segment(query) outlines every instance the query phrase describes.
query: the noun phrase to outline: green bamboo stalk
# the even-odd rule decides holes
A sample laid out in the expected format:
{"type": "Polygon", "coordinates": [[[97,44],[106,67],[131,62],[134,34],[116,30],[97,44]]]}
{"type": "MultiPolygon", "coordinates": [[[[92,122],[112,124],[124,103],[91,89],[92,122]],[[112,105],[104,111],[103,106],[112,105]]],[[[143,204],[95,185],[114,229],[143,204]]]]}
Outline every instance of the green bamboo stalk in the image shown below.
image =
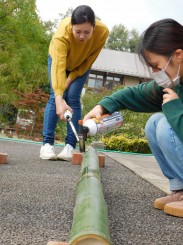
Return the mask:
{"type": "Polygon", "coordinates": [[[76,201],[74,209],[72,226],[69,239],[69,245],[112,245],[111,241],[110,236],[108,224],[108,211],[106,203],[104,198],[102,185],[101,183],[99,167],[99,162],[98,157],[96,151],[93,147],[89,147],[87,151],[84,153],[79,178],[77,185],[76,196],[76,201]]]}

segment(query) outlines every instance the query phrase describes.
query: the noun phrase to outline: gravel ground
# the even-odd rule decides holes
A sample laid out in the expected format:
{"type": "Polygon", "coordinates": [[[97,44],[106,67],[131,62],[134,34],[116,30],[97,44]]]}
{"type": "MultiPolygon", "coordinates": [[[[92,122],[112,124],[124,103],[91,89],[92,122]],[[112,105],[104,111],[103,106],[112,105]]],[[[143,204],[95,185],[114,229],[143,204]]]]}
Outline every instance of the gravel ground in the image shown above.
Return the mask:
{"type": "MultiPolygon", "coordinates": [[[[76,186],[79,174],[80,166],[73,166],[71,163],[62,161],[48,161],[39,159],[40,144],[0,139],[0,152],[8,153],[8,164],[4,164],[0,165],[0,235],[0,245],[46,245],[48,241],[52,240],[63,241],[68,241],[70,230],[72,223],[72,218],[75,201],[76,186]]],[[[153,200],[157,197],[165,195],[164,193],[111,158],[106,157],[106,166],[101,171],[101,176],[105,199],[108,206],[108,213],[111,238],[113,245],[125,245],[129,244],[138,245],[183,245],[183,219],[170,216],[152,207],[153,200]]],[[[61,146],[55,146],[57,154],[61,150],[61,146]]]]}

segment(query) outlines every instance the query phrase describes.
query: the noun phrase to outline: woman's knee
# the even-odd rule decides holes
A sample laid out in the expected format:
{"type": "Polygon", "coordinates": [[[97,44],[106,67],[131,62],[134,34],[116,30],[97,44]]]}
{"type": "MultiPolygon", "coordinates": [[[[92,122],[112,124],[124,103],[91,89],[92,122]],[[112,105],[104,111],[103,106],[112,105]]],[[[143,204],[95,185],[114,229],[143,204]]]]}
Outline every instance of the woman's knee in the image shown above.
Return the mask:
{"type": "Polygon", "coordinates": [[[73,108],[80,108],[81,107],[80,98],[79,96],[68,96],[66,100],[67,104],[73,108]]]}
{"type": "Polygon", "coordinates": [[[148,120],[145,126],[145,131],[146,135],[149,135],[150,132],[150,134],[153,133],[153,135],[156,131],[157,126],[160,120],[164,117],[163,113],[156,113],[152,115],[148,120]]]}
{"type": "Polygon", "coordinates": [[[163,117],[158,123],[158,125],[156,131],[156,135],[158,142],[161,146],[163,146],[169,142],[169,144],[172,140],[172,136],[173,130],[166,118],[167,117],[163,117]]]}

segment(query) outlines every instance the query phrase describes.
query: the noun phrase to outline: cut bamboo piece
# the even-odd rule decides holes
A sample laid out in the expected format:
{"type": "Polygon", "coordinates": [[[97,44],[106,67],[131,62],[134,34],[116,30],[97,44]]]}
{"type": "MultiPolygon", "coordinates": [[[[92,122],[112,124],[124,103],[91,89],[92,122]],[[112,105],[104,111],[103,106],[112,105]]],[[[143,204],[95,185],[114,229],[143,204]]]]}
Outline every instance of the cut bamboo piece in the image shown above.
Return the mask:
{"type": "Polygon", "coordinates": [[[76,197],[76,201],[73,215],[73,219],[72,226],[69,239],[69,245],[112,245],[111,241],[110,236],[108,225],[108,212],[106,203],[104,198],[99,169],[99,160],[96,151],[93,147],[89,147],[87,151],[83,155],[83,159],[80,172],[79,179],[77,184],[76,197]]]}

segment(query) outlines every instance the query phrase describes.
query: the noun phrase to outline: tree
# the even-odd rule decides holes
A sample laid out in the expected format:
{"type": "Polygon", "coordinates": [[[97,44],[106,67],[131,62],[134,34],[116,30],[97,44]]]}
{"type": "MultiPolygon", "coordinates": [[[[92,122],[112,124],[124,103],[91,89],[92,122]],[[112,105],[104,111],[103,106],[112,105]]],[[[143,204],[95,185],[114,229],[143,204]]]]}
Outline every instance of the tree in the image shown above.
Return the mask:
{"type": "Polygon", "coordinates": [[[72,15],[73,9],[71,6],[69,9],[68,7],[68,11],[67,9],[66,13],[59,13],[59,15],[61,19],[61,20],[72,15]]]}
{"type": "Polygon", "coordinates": [[[115,25],[109,35],[109,37],[105,46],[106,48],[110,49],[123,51],[128,52],[135,52],[136,46],[139,40],[139,36],[137,31],[134,28],[132,31],[128,31],[124,25],[120,24],[119,25],[115,25]]]}
{"type": "Polygon", "coordinates": [[[112,29],[112,30],[109,35],[109,37],[107,41],[106,46],[107,48],[115,50],[119,50],[126,51],[128,48],[128,36],[129,34],[127,29],[121,24],[119,25],[115,25],[112,29]]]}
{"type": "Polygon", "coordinates": [[[18,136],[21,137],[27,138],[26,137],[33,139],[42,139],[42,127],[43,123],[44,111],[45,106],[48,99],[48,94],[43,91],[43,90],[39,88],[31,92],[25,93],[15,90],[14,93],[18,94],[21,99],[15,102],[15,105],[18,110],[23,112],[23,117],[25,120],[27,116],[30,117],[30,112],[33,113],[34,117],[32,124],[22,125],[20,124],[22,123],[16,123],[15,128],[18,136]]]}
{"type": "Polygon", "coordinates": [[[129,46],[130,52],[136,52],[137,46],[138,43],[140,39],[139,34],[136,29],[132,29],[131,33],[130,31],[129,40],[129,46]]]}
{"type": "Polygon", "coordinates": [[[47,82],[47,53],[50,36],[46,33],[46,29],[36,13],[36,7],[35,0],[2,0],[0,4],[0,85],[1,89],[0,94],[0,103],[9,103],[15,100],[17,96],[13,91],[15,88],[23,92],[31,91],[40,85],[47,82]]]}

